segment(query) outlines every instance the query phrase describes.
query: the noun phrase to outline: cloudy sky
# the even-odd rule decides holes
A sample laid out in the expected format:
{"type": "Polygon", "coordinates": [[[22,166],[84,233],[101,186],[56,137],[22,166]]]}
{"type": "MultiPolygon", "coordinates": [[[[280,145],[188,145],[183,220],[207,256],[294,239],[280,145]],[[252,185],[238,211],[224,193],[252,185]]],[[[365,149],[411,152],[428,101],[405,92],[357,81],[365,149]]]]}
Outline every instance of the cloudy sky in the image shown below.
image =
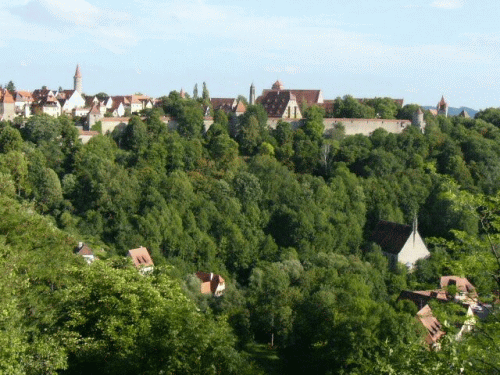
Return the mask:
{"type": "Polygon", "coordinates": [[[288,89],[322,89],[326,99],[349,94],[358,97],[389,96],[424,105],[435,105],[443,93],[453,107],[467,106],[477,109],[500,105],[500,2],[481,0],[331,0],[304,1],[234,0],[230,2],[219,0],[0,0],[0,85],[13,80],[17,88],[31,90],[46,85],[50,88],[72,88],[76,63],[80,64],[83,76],[83,88],[86,93],[130,94],[136,92],[159,96],[183,88],[189,92],[205,80],[213,97],[247,96],[252,81],[259,92],[280,78],[288,89]]]}

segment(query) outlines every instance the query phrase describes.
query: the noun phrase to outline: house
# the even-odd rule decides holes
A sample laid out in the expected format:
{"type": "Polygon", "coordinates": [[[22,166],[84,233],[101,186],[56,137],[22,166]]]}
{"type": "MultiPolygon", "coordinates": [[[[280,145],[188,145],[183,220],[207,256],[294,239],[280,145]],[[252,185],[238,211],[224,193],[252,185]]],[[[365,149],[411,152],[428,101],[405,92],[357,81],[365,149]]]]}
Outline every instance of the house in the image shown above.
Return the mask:
{"type": "Polygon", "coordinates": [[[389,263],[392,268],[396,267],[396,263],[403,263],[410,270],[414,267],[416,260],[427,258],[430,254],[422,238],[418,232],[416,218],[412,226],[380,220],[370,238],[370,241],[377,243],[381,248],[384,255],[389,259],[389,263]]]}
{"type": "MultiPolygon", "coordinates": [[[[211,98],[210,101],[214,114],[217,110],[221,110],[228,114],[232,113],[236,115],[242,115],[246,110],[246,105],[242,101],[235,98],[211,98]]],[[[210,108],[206,106],[205,111],[205,116],[210,116],[210,108]]]]}
{"type": "MultiPolygon", "coordinates": [[[[307,90],[285,89],[283,84],[279,79],[273,84],[271,89],[264,89],[261,96],[255,100],[262,105],[270,118],[277,118],[300,119],[302,118],[301,108],[304,104],[308,106],[317,105],[323,105],[324,101],[322,91],[320,90],[307,90]]],[[[253,83],[250,90],[250,102],[253,103],[254,88],[253,83]]]]}
{"type": "Polygon", "coordinates": [[[429,305],[425,305],[422,309],[417,312],[417,320],[424,326],[427,331],[427,334],[425,338],[426,343],[433,349],[439,349],[438,340],[446,333],[441,330],[441,324],[433,314],[431,309],[429,305]]]}
{"type": "Polygon", "coordinates": [[[136,249],[132,249],[128,251],[128,256],[131,257],[135,267],[139,269],[142,274],[148,273],[152,271],[154,267],[154,264],[147,249],[142,246],[136,249]]]}
{"type": "Polygon", "coordinates": [[[217,297],[221,296],[225,288],[225,282],[223,278],[219,275],[213,274],[214,273],[197,272],[196,275],[201,281],[201,294],[211,294],[217,297]]]}
{"type": "Polygon", "coordinates": [[[6,89],[0,89],[0,120],[12,120],[16,117],[15,102],[13,95],[6,89]]]}
{"type": "Polygon", "coordinates": [[[79,132],[78,139],[84,144],[88,143],[88,142],[91,138],[100,134],[98,131],[84,130],[80,128],[79,127],[79,132]]]}
{"type": "Polygon", "coordinates": [[[282,91],[274,90],[268,91],[262,96],[257,99],[257,103],[261,104],[264,108],[269,118],[290,119],[301,119],[302,115],[297,98],[291,90],[282,91]]]}
{"type": "Polygon", "coordinates": [[[441,289],[445,290],[450,291],[451,287],[456,288],[456,293],[454,296],[454,301],[465,305],[472,306],[476,305],[478,301],[477,293],[475,287],[469,282],[467,278],[460,277],[456,276],[442,276],[440,280],[440,285],[441,289]]]}
{"type": "Polygon", "coordinates": [[[15,106],[16,114],[22,116],[26,117],[30,117],[31,115],[31,106],[34,101],[34,100],[33,96],[31,92],[19,90],[15,92],[15,106]]]}
{"type": "Polygon", "coordinates": [[[88,264],[90,264],[96,260],[97,258],[94,254],[92,250],[89,246],[82,242],[79,242],[77,248],[75,249],[75,253],[81,256],[85,259],[88,264]]]}
{"type": "Polygon", "coordinates": [[[60,116],[62,111],[60,103],[55,96],[49,95],[37,101],[33,106],[35,112],[46,114],[50,116],[56,117],[60,116]]]}
{"type": "Polygon", "coordinates": [[[79,108],[83,108],[86,106],[86,102],[80,93],[76,90],[61,90],[56,94],[56,98],[61,102],[61,108],[62,112],[68,114],[72,113],[74,109],[79,108]]]}

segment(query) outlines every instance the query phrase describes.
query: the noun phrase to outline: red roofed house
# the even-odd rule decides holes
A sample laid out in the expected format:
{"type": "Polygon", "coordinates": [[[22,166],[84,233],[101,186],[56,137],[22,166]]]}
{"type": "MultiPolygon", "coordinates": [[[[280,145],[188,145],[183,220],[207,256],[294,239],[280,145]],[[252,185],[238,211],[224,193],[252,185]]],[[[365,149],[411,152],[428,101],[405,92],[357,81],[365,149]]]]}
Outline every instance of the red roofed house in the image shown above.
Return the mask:
{"type": "Polygon", "coordinates": [[[429,305],[425,305],[421,310],[417,312],[417,318],[426,329],[428,333],[425,339],[426,343],[432,348],[439,349],[438,340],[446,333],[441,330],[441,325],[439,321],[435,318],[429,305]]]}
{"type": "MultiPolygon", "coordinates": [[[[234,98],[211,98],[210,101],[213,111],[222,110],[227,114],[232,113],[239,115],[243,114],[246,110],[245,104],[241,101],[234,98]]],[[[205,111],[205,115],[209,117],[208,108],[205,111]]]]}
{"type": "Polygon", "coordinates": [[[273,85],[271,89],[264,89],[261,96],[257,99],[257,103],[262,104],[267,113],[270,118],[289,118],[298,119],[302,118],[302,115],[300,107],[304,104],[309,106],[316,105],[322,105],[324,102],[321,90],[285,90],[283,83],[278,80],[273,85]]]}
{"type": "Polygon", "coordinates": [[[16,114],[19,115],[26,117],[30,117],[31,115],[31,106],[34,101],[34,99],[32,93],[28,91],[23,91],[19,90],[15,92],[15,106],[16,114]]]}
{"type": "Polygon", "coordinates": [[[417,260],[428,257],[430,254],[422,238],[418,232],[416,219],[412,226],[385,221],[379,221],[370,239],[381,247],[382,251],[386,257],[388,257],[390,266],[395,267],[398,262],[406,265],[408,269],[412,269],[417,260]]]}
{"type": "Polygon", "coordinates": [[[154,267],[154,264],[147,249],[141,246],[141,247],[136,249],[132,249],[128,251],[128,256],[131,257],[134,264],[140,271],[140,272],[144,274],[152,271],[154,267]]]}
{"type": "Polygon", "coordinates": [[[96,260],[97,259],[94,254],[91,248],[87,245],[80,241],[76,249],[76,254],[77,254],[83,257],[87,262],[89,264],[96,260]]]}
{"type": "Polygon", "coordinates": [[[216,275],[212,273],[198,272],[197,271],[196,275],[201,281],[201,294],[212,294],[217,297],[222,295],[225,288],[225,281],[220,275],[216,275]]]}
{"type": "Polygon", "coordinates": [[[13,120],[16,116],[15,106],[15,102],[14,98],[10,92],[6,89],[0,89],[0,120],[13,120]]]}
{"type": "Polygon", "coordinates": [[[475,306],[478,302],[477,297],[477,293],[474,286],[469,282],[467,278],[464,278],[456,276],[442,276],[440,280],[440,285],[442,289],[446,289],[452,286],[456,287],[457,292],[454,297],[455,302],[459,302],[463,304],[471,306],[475,306]]]}

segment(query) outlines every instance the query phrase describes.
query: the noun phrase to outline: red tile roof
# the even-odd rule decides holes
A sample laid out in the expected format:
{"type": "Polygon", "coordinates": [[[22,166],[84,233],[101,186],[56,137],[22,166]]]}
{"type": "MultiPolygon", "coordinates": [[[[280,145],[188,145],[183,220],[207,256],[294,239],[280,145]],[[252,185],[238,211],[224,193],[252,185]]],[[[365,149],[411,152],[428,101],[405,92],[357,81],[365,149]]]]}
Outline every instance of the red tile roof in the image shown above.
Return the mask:
{"type": "Polygon", "coordinates": [[[4,90],[0,90],[0,101],[3,103],[15,103],[14,98],[10,92],[6,89],[2,89],[4,90]]]}
{"type": "Polygon", "coordinates": [[[295,95],[290,90],[280,91],[269,90],[256,100],[263,106],[267,113],[269,117],[283,117],[284,114],[289,102],[296,99],[295,95]]]}
{"type": "Polygon", "coordinates": [[[370,240],[380,245],[383,251],[388,253],[397,255],[401,250],[412,232],[412,226],[385,221],[379,221],[370,238],[370,240]]]}
{"type": "Polygon", "coordinates": [[[423,325],[427,330],[428,334],[424,340],[430,345],[434,344],[446,333],[441,330],[441,325],[439,321],[435,318],[429,305],[425,305],[417,314],[417,318],[423,325]]]}
{"type": "Polygon", "coordinates": [[[141,247],[136,249],[132,249],[128,251],[128,255],[132,258],[133,262],[136,267],[147,267],[154,266],[154,264],[147,249],[146,248],[141,246],[141,247]]]}
{"type": "Polygon", "coordinates": [[[84,244],[81,245],[83,246],[77,247],[77,254],[80,255],[94,255],[93,251],[92,250],[88,245],[84,244]]]}
{"type": "Polygon", "coordinates": [[[469,282],[467,278],[464,278],[456,276],[442,276],[440,280],[440,282],[441,288],[445,288],[452,285],[456,285],[458,291],[462,293],[465,293],[472,294],[476,295],[476,291],[474,286],[469,282]]]}
{"type": "Polygon", "coordinates": [[[225,284],[225,280],[219,275],[211,273],[207,273],[199,271],[195,275],[201,280],[201,293],[203,294],[216,293],[218,285],[225,284]]]}

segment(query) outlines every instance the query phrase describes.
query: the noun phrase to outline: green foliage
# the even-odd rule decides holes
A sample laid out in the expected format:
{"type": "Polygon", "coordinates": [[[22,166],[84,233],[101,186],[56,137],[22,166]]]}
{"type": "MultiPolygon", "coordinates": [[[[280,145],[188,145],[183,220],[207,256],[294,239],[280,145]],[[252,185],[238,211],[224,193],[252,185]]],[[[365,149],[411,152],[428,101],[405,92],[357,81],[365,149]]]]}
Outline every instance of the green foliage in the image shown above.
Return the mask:
{"type": "Polygon", "coordinates": [[[334,117],[341,118],[375,118],[375,110],[371,107],[367,105],[361,103],[350,95],[347,95],[342,98],[339,97],[335,99],[334,108],[334,117]]]}

